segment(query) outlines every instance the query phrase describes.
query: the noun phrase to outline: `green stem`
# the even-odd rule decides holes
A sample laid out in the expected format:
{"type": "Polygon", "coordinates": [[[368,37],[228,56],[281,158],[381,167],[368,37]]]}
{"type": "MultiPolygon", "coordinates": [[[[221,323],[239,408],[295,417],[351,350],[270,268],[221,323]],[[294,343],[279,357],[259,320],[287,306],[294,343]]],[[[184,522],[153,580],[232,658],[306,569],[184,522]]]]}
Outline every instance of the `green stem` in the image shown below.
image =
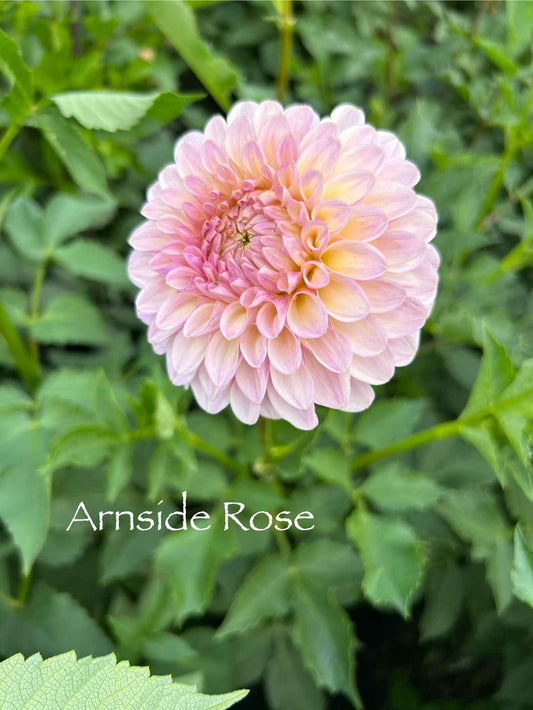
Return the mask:
{"type": "Polygon", "coordinates": [[[458,435],[467,427],[478,423],[502,410],[511,408],[528,397],[533,397],[533,388],[507,399],[496,403],[471,414],[454,420],[444,422],[412,435],[390,445],[374,451],[369,451],[352,458],[351,470],[358,470],[380,460],[396,454],[405,452],[436,440],[443,439],[458,435]]]}
{"type": "Polygon", "coordinates": [[[240,464],[234,459],[225,453],[216,448],[188,429],[181,423],[178,425],[178,432],[181,437],[188,442],[191,446],[215,460],[240,477],[246,471],[245,467],[240,464]]]}
{"type": "Polygon", "coordinates": [[[366,452],[355,457],[352,461],[352,470],[357,470],[365,467],[377,461],[395,454],[404,452],[435,440],[457,435],[464,424],[458,420],[453,421],[445,422],[417,433],[390,445],[374,451],[366,452]]]}
{"type": "Polygon", "coordinates": [[[18,133],[21,127],[15,124],[11,124],[6,130],[3,135],[0,141],[0,160],[2,160],[11,143],[18,133]]]}
{"type": "Polygon", "coordinates": [[[27,574],[23,575],[20,582],[17,598],[20,606],[24,606],[26,602],[28,595],[30,587],[31,579],[31,571],[27,574]]]}
{"type": "Polygon", "coordinates": [[[289,80],[289,70],[292,42],[294,22],[294,18],[292,14],[292,0],[281,0],[281,8],[278,15],[278,23],[280,31],[280,54],[278,75],[277,82],[277,96],[279,101],[283,103],[287,91],[289,80]]]}
{"type": "Polygon", "coordinates": [[[32,391],[36,389],[40,381],[40,369],[39,365],[32,357],[18,332],[11,322],[5,309],[0,301],[0,332],[3,336],[6,342],[9,351],[13,359],[21,377],[32,391]]]}
{"type": "MultiPolygon", "coordinates": [[[[44,261],[37,267],[35,274],[34,281],[30,297],[29,310],[29,318],[32,323],[38,318],[41,293],[46,273],[47,263],[48,262],[44,261]]],[[[38,365],[39,362],[39,350],[38,345],[34,339],[30,336],[30,348],[32,356],[38,365]]]]}

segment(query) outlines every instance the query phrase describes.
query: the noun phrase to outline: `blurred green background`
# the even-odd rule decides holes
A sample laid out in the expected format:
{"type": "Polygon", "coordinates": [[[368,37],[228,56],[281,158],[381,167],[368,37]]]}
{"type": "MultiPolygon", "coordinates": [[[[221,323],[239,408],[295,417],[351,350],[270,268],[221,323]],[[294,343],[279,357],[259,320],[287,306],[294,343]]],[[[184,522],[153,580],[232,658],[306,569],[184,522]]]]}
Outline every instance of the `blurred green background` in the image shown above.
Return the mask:
{"type": "Polygon", "coordinates": [[[109,653],[216,693],[248,686],[252,691],[239,707],[278,710],[316,710],[361,704],[370,710],[526,710],[533,707],[533,480],[531,438],[533,415],[533,137],[532,2],[315,1],[311,2],[0,2],[0,373],[0,657],[40,651],[45,657],[74,649],[79,656],[109,653]],[[135,290],[125,278],[126,238],[138,220],[146,188],[170,159],[176,138],[240,98],[259,100],[278,96],[285,102],[308,102],[323,115],[343,101],[363,107],[371,124],[397,132],[424,176],[418,189],[436,202],[441,221],[435,244],[442,255],[440,291],[417,358],[377,392],[377,402],[362,415],[320,411],[320,428],[306,435],[281,422],[268,427],[242,425],[228,411],[212,417],[198,410],[190,394],[169,384],[162,359],[152,353],[133,308],[135,290]],[[95,533],[83,525],[64,532],[81,499],[93,511],[170,509],[187,489],[193,509],[219,510],[222,500],[244,501],[249,510],[312,510],[318,522],[313,532],[294,535],[107,531],[95,533]]]}

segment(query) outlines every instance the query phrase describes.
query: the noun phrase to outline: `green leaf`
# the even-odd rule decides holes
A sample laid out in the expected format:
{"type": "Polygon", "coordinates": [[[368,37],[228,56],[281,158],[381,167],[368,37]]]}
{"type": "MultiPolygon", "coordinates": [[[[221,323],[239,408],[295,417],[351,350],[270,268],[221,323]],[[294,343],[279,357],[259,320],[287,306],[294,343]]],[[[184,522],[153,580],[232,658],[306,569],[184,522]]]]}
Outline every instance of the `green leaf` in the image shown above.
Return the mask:
{"type": "Polygon", "coordinates": [[[50,251],[67,239],[88,229],[97,229],[107,224],[114,214],[116,207],[116,202],[112,199],[102,199],[97,197],[57,193],[47,203],[44,213],[44,237],[50,251]]]}
{"type": "Polygon", "coordinates": [[[467,417],[494,404],[506,387],[510,385],[515,376],[515,370],[512,362],[505,348],[485,329],[483,336],[483,357],[475,383],[467,403],[462,413],[461,418],[467,417]]]}
{"type": "Polygon", "coordinates": [[[266,694],[270,705],[275,710],[323,710],[325,706],[325,700],[322,692],[316,687],[312,677],[303,665],[300,655],[285,634],[278,633],[276,640],[274,650],[266,671],[265,686],[266,694]]]}
{"type": "Polygon", "coordinates": [[[47,473],[57,470],[68,465],[80,468],[93,468],[100,464],[107,456],[113,441],[109,430],[95,425],[86,425],[73,428],[55,440],[45,469],[47,473]]]}
{"type": "Polygon", "coordinates": [[[132,459],[133,451],[131,445],[124,444],[117,447],[112,453],[107,465],[107,482],[106,495],[108,500],[115,501],[124,490],[131,479],[132,473],[132,459]]]}
{"type": "Polygon", "coordinates": [[[498,611],[502,612],[511,600],[511,586],[510,579],[512,550],[509,543],[511,531],[494,496],[484,489],[463,489],[459,491],[450,492],[439,502],[437,509],[457,535],[471,545],[471,555],[474,560],[484,560],[486,564],[487,578],[493,593],[498,611]]]}
{"type": "Polygon", "coordinates": [[[85,140],[75,124],[64,118],[54,105],[40,110],[32,120],[42,133],[62,161],[75,182],[81,187],[91,193],[108,197],[108,191],[104,169],[98,156],[85,140]]]}
{"type": "Polygon", "coordinates": [[[231,92],[236,89],[239,77],[237,72],[227,60],[215,54],[200,36],[193,10],[182,0],[170,0],[166,1],[156,0],[148,3],[148,9],[161,32],[165,35],[220,106],[227,112],[231,104],[231,92]]]}
{"type": "Polygon", "coordinates": [[[449,492],[439,503],[437,509],[458,536],[472,545],[472,557],[477,560],[486,559],[491,555],[494,543],[499,539],[508,539],[510,535],[510,530],[500,508],[497,499],[487,490],[476,488],[449,492]]]}
{"type": "MultiPolygon", "coordinates": [[[[119,530],[113,530],[106,538],[101,558],[102,582],[106,584],[125,578],[143,569],[146,564],[152,557],[158,544],[167,533],[166,530],[157,531],[156,526],[150,530],[130,530],[129,527],[121,526],[119,530]]],[[[172,512],[170,506],[161,506],[163,516],[172,512]]],[[[141,507],[132,511],[137,514],[142,513],[141,507]]],[[[132,510],[136,506],[129,506],[132,510]]]]}
{"type": "Polygon", "coordinates": [[[533,543],[527,539],[521,526],[517,524],[514,534],[514,555],[511,576],[513,592],[517,598],[533,607],[533,543]]]}
{"type": "Polygon", "coordinates": [[[9,649],[15,647],[26,655],[40,651],[47,656],[72,650],[81,655],[108,653],[111,649],[111,644],[104,633],[83,607],[68,594],[60,593],[40,581],[31,591],[31,595],[22,609],[9,612],[1,617],[2,633],[0,640],[0,655],[9,655],[9,649]]]}
{"type": "Polygon", "coordinates": [[[350,492],[352,487],[349,461],[340,450],[326,447],[324,448],[314,448],[304,459],[304,464],[310,468],[316,475],[321,480],[327,483],[338,485],[350,492]]]}
{"type": "Polygon", "coordinates": [[[461,569],[453,560],[444,565],[440,565],[430,568],[428,579],[423,613],[420,621],[421,637],[422,641],[443,637],[451,630],[458,619],[462,609],[465,595],[463,578],[461,569]]]}
{"type": "Polygon", "coordinates": [[[45,246],[43,238],[43,213],[39,206],[33,201],[24,197],[18,197],[10,206],[5,219],[5,230],[16,250],[23,256],[32,261],[38,262],[42,260],[45,253],[45,246]]]}
{"type": "Polygon", "coordinates": [[[11,91],[2,103],[4,108],[14,121],[23,120],[31,110],[32,106],[33,92],[31,72],[22,58],[16,43],[0,29],[0,71],[6,75],[12,87],[11,91]]]}
{"type": "Polygon", "coordinates": [[[177,117],[187,105],[201,97],[200,95],[180,95],[170,91],[160,92],[141,93],[121,91],[73,91],[52,96],[51,99],[58,107],[63,116],[67,118],[73,117],[87,129],[97,129],[111,132],[130,129],[146,116],[165,122],[177,117]]]}
{"type": "Polygon", "coordinates": [[[492,64],[502,71],[504,74],[511,75],[516,74],[518,67],[508,56],[505,48],[502,44],[480,37],[476,37],[472,42],[481,49],[492,64]]]}
{"type": "Polygon", "coordinates": [[[7,527],[21,553],[23,573],[28,574],[45,541],[49,522],[50,490],[50,482],[39,471],[26,466],[11,468],[0,473],[0,518],[7,527]]]}
{"type": "Polygon", "coordinates": [[[395,462],[382,467],[367,479],[360,489],[371,502],[383,511],[423,510],[432,506],[439,500],[443,493],[442,487],[427,476],[412,470],[400,463],[395,462]]]}
{"type": "Polygon", "coordinates": [[[507,25],[507,44],[513,56],[516,56],[531,45],[533,28],[533,4],[529,1],[524,2],[507,2],[505,6],[507,25]]]}
{"type": "Polygon", "coordinates": [[[299,648],[306,666],[313,676],[318,685],[334,692],[342,692],[358,708],[361,704],[355,685],[355,667],[354,663],[356,640],[353,626],[348,615],[340,605],[328,598],[326,591],[304,584],[297,579],[294,584],[293,602],[295,617],[294,639],[299,648]]]}
{"type": "Polygon", "coordinates": [[[400,518],[370,514],[360,506],[350,517],[347,522],[347,535],[359,549],[365,569],[363,584],[363,590],[367,598],[377,606],[396,608],[404,617],[409,617],[414,595],[422,580],[427,560],[420,542],[412,528],[400,518]]]}
{"type": "MultiPolygon", "coordinates": [[[[191,529],[167,536],[158,547],[155,556],[155,567],[166,579],[173,598],[176,617],[180,622],[191,616],[196,615],[204,611],[212,595],[218,569],[222,561],[231,554],[230,539],[221,529],[221,522],[213,516],[210,520],[197,521],[200,528],[211,524],[210,529],[200,531],[191,529]]],[[[172,523],[176,528],[181,519],[173,518],[172,523]]]]}
{"type": "Polygon", "coordinates": [[[369,409],[358,416],[354,429],[354,440],[373,449],[382,448],[411,434],[415,429],[421,418],[426,405],[426,399],[406,399],[396,398],[388,400],[379,400],[369,409]]]}
{"type": "Polygon", "coordinates": [[[10,699],[10,710],[56,710],[60,707],[77,707],[81,697],[85,708],[112,709],[126,707],[130,710],[144,710],[148,707],[164,710],[223,710],[233,705],[246,695],[248,691],[237,691],[223,695],[208,696],[197,693],[196,688],[172,682],[171,676],[150,676],[148,668],[131,666],[127,661],[118,662],[113,654],[100,658],[85,657],[77,661],[74,651],[43,660],[39,653],[25,660],[20,653],[0,663],[0,696],[10,699]]]}
{"type": "Polygon", "coordinates": [[[124,286],[129,283],[126,276],[125,263],[113,251],[95,241],[84,239],[78,239],[56,250],[53,255],[53,260],[75,275],[114,285],[124,286]]]}
{"type": "MultiPolygon", "coordinates": [[[[14,394],[7,393],[11,400],[11,406],[0,411],[0,428],[2,432],[0,439],[0,518],[6,526],[21,554],[23,573],[28,574],[45,541],[49,523],[50,493],[50,481],[39,472],[47,446],[47,434],[31,416],[26,406],[22,408],[19,396],[13,401],[14,394]]],[[[4,388],[1,393],[3,398],[5,392],[4,388]]]]}
{"type": "Polygon", "coordinates": [[[70,343],[86,345],[102,345],[108,340],[107,330],[98,310],[92,303],[80,295],[70,293],[56,296],[49,301],[43,312],[35,322],[30,325],[30,329],[35,339],[40,343],[61,345],[70,343]]]}
{"type": "Polygon", "coordinates": [[[474,445],[491,464],[502,486],[506,485],[507,473],[511,473],[526,495],[533,501],[533,469],[530,446],[531,436],[531,423],[533,419],[533,359],[526,360],[516,374],[513,364],[504,347],[485,330],[484,337],[484,354],[474,387],[460,420],[475,418],[472,423],[466,422],[461,431],[462,435],[474,445]],[[486,411],[487,416],[477,423],[475,415],[486,411]],[[506,447],[513,450],[516,455],[514,462],[510,462],[510,457],[506,447]]]}
{"type": "Polygon", "coordinates": [[[284,616],[289,611],[289,581],[287,561],[278,554],[272,554],[260,561],[245,578],[241,586],[235,595],[228,612],[219,632],[219,636],[246,632],[267,620],[284,616]]]}
{"type": "Polygon", "coordinates": [[[499,614],[503,613],[512,600],[513,589],[512,591],[511,573],[513,556],[513,547],[511,541],[503,539],[496,540],[490,555],[486,560],[487,580],[493,593],[497,610],[499,614]]]}
{"type": "Polygon", "coordinates": [[[363,577],[363,567],[360,557],[349,543],[324,538],[311,542],[298,545],[294,554],[293,563],[304,583],[319,585],[332,591],[336,599],[341,603],[352,603],[360,594],[360,587],[363,577]]]}

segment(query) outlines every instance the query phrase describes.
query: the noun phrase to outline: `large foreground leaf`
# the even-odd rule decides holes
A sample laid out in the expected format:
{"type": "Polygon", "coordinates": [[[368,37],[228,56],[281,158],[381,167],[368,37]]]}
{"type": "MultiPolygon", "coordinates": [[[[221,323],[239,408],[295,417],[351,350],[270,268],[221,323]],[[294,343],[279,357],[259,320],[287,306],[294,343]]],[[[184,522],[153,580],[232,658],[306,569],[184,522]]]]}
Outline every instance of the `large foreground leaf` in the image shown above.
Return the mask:
{"type": "Polygon", "coordinates": [[[146,116],[163,121],[167,121],[179,115],[184,107],[196,99],[199,95],[179,95],[173,92],[151,92],[147,93],[112,91],[78,91],[59,94],[51,97],[65,118],[73,117],[87,129],[99,129],[111,132],[130,129],[146,116]]]}
{"type": "Polygon", "coordinates": [[[82,707],[88,710],[115,710],[126,707],[133,710],[224,710],[244,697],[247,691],[238,691],[224,695],[208,696],[197,693],[194,687],[173,683],[170,676],[150,676],[148,668],[131,666],[126,662],[117,663],[113,654],[99,658],[86,657],[77,661],[74,651],[44,660],[38,653],[25,660],[23,656],[18,654],[0,663],[0,702],[2,707],[11,710],[73,710],[82,707]]]}
{"type": "Polygon", "coordinates": [[[227,60],[215,54],[205,42],[199,34],[193,10],[182,0],[163,1],[157,1],[146,3],[158,27],[173,45],[220,106],[227,111],[231,102],[231,92],[237,87],[238,75],[236,71],[227,60]]]}

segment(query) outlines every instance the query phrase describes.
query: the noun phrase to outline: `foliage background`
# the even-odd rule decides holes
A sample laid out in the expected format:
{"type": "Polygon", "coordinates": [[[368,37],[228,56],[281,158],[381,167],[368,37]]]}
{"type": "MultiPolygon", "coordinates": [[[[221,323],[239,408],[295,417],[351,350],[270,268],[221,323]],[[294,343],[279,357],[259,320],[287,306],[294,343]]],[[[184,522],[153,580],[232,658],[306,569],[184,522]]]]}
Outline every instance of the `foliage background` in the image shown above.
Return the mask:
{"type": "Polygon", "coordinates": [[[533,201],[532,2],[517,2],[297,2],[265,2],[2,2],[0,142],[0,368],[0,656],[40,651],[45,657],[73,649],[80,655],[116,652],[118,656],[199,684],[207,693],[252,687],[241,707],[301,710],[349,707],[360,698],[367,709],[524,709],[533,707],[533,481],[530,446],[533,411],[533,201]],[[247,428],[226,412],[213,417],[198,410],[189,393],[170,386],[161,359],[152,354],[133,309],[134,291],[125,278],[126,237],[138,221],[145,188],[171,156],[175,138],[239,98],[273,98],[277,92],[326,113],[343,100],[363,107],[373,125],[397,131],[424,175],[419,189],[436,201],[441,220],[436,244],[442,255],[440,292],[416,361],[378,391],[377,403],[361,416],[321,411],[319,429],[304,435],[283,423],[247,428]],[[186,489],[195,508],[220,509],[221,500],[243,500],[250,510],[311,509],[318,520],[315,532],[296,535],[249,534],[141,533],[65,529],[81,499],[93,511],[170,509],[186,489]],[[136,91],[136,96],[62,97],[66,91],[136,91]]]}

